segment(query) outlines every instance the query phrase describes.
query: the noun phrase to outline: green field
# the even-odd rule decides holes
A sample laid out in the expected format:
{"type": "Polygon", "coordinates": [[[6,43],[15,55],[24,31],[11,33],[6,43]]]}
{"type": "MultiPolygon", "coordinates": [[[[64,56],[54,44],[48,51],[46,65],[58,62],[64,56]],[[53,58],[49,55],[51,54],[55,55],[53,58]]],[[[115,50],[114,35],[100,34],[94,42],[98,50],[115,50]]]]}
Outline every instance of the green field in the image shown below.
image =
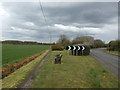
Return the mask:
{"type": "Polygon", "coordinates": [[[118,88],[118,81],[117,77],[113,75],[113,74],[109,72],[98,62],[90,56],[73,56],[69,55],[69,52],[67,51],[53,51],[50,57],[51,58],[48,58],[38,74],[30,87],[31,88],[118,88]],[[62,60],[62,64],[53,64],[54,59],[55,55],[60,53],[61,52],[62,52],[63,55],[62,60]]]}
{"type": "Polygon", "coordinates": [[[0,83],[2,80],[2,88],[14,88],[18,85],[25,80],[26,77],[32,69],[36,67],[36,64],[37,66],[40,61],[41,63],[41,59],[46,55],[48,51],[47,51],[41,55],[34,60],[20,68],[21,69],[18,69],[14,72],[12,73],[8,76],[1,80],[0,79],[0,83]]]}
{"type": "Polygon", "coordinates": [[[33,55],[40,53],[40,52],[45,50],[49,48],[49,45],[19,45],[7,44],[3,44],[2,47],[2,63],[3,67],[8,65],[14,63],[20,62],[22,60],[33,55]]]}

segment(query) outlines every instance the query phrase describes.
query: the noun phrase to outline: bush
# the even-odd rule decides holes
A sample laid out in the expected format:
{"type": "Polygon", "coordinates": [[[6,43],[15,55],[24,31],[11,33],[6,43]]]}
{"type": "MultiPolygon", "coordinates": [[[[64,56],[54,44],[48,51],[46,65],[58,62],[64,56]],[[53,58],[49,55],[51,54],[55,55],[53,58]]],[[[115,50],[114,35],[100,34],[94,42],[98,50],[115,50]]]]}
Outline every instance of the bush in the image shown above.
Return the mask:
{"type": "Polygon", "coordinates": [[[52,45],[51,49],[54,50],[63,50],[64,48],[63,49],[61,44],[55,44],[57,45],[52,45]]]}
{"type": "Polygon", "coordinates": [[[111,51],[119,51],[120,53],[120,46],[119,48],[120,44],[120,40],[115,40],[117,41],[110,41],[108,45],[108,49],[111,51]]]}
{"type": "Polygon", "coordinates": [[[90,53],[90,46],[85,46],[85,50],[83,51],[83,55],[89,55],[90,53]]]}

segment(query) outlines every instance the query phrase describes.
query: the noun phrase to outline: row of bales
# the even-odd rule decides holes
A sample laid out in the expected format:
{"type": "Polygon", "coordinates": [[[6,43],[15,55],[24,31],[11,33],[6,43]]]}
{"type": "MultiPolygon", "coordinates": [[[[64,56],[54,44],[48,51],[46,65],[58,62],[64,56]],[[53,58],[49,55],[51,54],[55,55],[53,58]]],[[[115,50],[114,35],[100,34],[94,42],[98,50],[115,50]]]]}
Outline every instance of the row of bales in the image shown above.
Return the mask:
{"type": "Polygon", "coordinates": [[[27,58],[18,63],[12,64],[6,67],[3,67],[2,70],[2,78],[1,76],[2,79],[12,73],[16,70],[25,65],[39,56],[45,52],[47,51],[44,51],[40,53],[33,56],[27,58]]]}

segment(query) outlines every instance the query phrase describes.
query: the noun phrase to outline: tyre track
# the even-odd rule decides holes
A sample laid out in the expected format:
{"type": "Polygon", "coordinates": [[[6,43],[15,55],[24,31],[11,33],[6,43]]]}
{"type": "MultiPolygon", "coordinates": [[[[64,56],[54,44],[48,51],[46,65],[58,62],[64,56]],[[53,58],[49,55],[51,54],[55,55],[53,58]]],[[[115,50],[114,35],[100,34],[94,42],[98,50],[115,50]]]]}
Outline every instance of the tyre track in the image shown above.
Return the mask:
{"type": "Polygon", "coordinates": [[[46,59],[50,56],[51,52],[52,51],[48,51],[48,52],[41,60],[36,66],[35,68],[31,70],[27,77],[24,81],[25,82],[22,82],[19,86],[18,84],[17,88],[28,88],[32,83],[36,76],[40,70],[40,69],[44,63],[46,59]]]}

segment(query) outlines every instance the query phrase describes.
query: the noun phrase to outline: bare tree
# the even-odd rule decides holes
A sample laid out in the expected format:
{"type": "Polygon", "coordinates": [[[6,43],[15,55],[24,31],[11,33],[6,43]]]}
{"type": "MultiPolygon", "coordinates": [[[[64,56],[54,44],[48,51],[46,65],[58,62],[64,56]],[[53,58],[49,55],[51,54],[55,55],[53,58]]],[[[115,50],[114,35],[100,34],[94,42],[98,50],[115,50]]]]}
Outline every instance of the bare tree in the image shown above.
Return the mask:
{"type": "Polygon", "coordinates": [[[71,43],[70,39],[65,35],[60,35],[58,42],[59,43],[63,45],[64,46],[72,44],[71,43]]]}
{"type": "Polygon", "coordinates": [[[98,39],[96,40],[94,40],[94,47],[99,48],[104,46],[104,42],[102,40],[98,39]]]}

